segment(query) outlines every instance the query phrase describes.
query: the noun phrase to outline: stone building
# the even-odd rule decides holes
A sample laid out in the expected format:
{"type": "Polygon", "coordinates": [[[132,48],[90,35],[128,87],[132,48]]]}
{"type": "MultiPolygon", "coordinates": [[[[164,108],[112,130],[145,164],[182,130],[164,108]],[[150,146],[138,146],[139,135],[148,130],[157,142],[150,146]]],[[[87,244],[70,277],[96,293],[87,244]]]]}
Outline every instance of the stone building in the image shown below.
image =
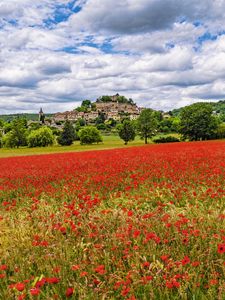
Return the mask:
{"type": "Polygon", "coordinates": [[[54,122],[61,121],[69,120],[72,121],[76,121],[81,118],[85,120],[87,123],[90,122],[94,122],[98,116],[102,113],[105,115],[106,119],[107,120],[111,118],[118,121],[125,115],[128,115],[133,120],[137,119],[140,114],[141,110],[136,104],[126,103],[119,103],[118,100],[119,94],[115,94],[117,95],[111,96],[112,101],[106,102],[101,101],[101,98],[97,99],[97,100],[94,104],[95,110],[91,110],[87,112],[69,111],[64,112],[55,114],[54,119],[53,117],[54,122]]]}

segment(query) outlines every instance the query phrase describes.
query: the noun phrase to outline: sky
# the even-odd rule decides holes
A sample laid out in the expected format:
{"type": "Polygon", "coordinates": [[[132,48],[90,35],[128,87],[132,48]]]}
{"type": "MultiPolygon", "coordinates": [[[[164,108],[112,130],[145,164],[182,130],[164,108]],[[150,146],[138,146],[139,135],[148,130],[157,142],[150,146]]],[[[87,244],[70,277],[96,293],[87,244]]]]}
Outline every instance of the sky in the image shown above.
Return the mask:
{"type": "Polygon", "coordinates": [[[184,106],[199,101],[213,101],[225,99],[225,0],[73,0],[0,0],[0,114],[28,112],[38,112],[41,106],[45,112],[54,112],[71,110],[78,106],[85,99],[96,100],[99,96],[119,94],[131,98],[140,106],[166,111],[184,106]]]}

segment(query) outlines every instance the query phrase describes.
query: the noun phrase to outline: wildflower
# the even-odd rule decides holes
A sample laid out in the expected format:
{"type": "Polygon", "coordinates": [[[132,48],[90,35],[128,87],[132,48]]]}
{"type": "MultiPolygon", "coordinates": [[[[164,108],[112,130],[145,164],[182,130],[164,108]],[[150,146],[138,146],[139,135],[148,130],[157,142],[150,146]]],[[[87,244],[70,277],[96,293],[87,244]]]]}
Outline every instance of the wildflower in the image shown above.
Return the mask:
{"type": "Polygon", "coordinates": [[[36,296],[40,294],[40,289],[38,288],[31,288],[30,291],[30,293],[32,296],[36,296]]]}
{"type": "Polygon", "coordinates": [[[46,281],[51,284],[57,284],[60,280],[60,279],[56,277],[51,277],[53,278],[47,278],[46,281]]]}
{"type": "Polygon", "coordinates": [[[0,270],[5,271],[3,270],[7,270],[7,265],[3,264],[5,265],[1,265],[0,268],[0,270]]]}
{"type": "Polygon", "coordinates": [[[67,288],[66,293],[66,297],[68,298],[72,296],[74,292],[74,289],[72,287],[68,287],[70,288],[67,288]]]}
{"type": "Polygon", "coordinates": [[[103,265],[99,265],[99,266],[95,268],[95,272],[101,274],[99,275],[104,275],[106,273],[105,266],[103,265]]]}
{"type": "Polygon", "coordinates": [[[221,254],[225,253],[225,243],[221,244],[218,244],[217,252],[220,254],[221,254]]]}
{"type": "Polygon", "coordinates": [[[191,262],[190,261],[190,260],[188,256],[185,256],[181,261],[181,262],[183,266],[191,262]]]}
{"type": "Polygon", "coordinates": [[[15,288],[19,291],[23,291],[25,288],[25,284],[20,282],[16,284],[15,283],[15,288]]]}
{"type": "Polygon", "coordinates": [[[70,268],[74,271],[81,269],[80,268],[80,266],[78,265],[74,265],[70,268]]]}

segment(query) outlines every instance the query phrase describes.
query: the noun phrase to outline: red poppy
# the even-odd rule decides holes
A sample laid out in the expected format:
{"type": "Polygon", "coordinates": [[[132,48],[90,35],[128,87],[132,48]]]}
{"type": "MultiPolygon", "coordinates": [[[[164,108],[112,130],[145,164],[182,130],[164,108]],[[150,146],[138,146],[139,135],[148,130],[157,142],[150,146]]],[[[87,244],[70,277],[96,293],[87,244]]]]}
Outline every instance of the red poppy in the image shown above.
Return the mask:
{"type": "Polygon", "coordinates": [[[19,291],[23,291],[25,288],[25,284],[20,282],[16,284],[15,283],[15,288],[19,291]]]}
{"type": "Polygon", "coordinates": [[[72,296],[74,292],[74,289],[72,287],[68,287],[70,288],[67,288],[66,293],[66,297],[68,298],[72,296]]]}
{"type": "Polygon", "coordinates": [[[221,244],[218,244],[217,252],[220,254],[221,254],[225,253],[225,243],[221,244]]]}
{"type": "Polygon", "coordinates": [[[31,290],[30,288],[30,293],[32,296],[36,296],[40,294],[40,289],[38,288],[32,288],[31,290]]]}

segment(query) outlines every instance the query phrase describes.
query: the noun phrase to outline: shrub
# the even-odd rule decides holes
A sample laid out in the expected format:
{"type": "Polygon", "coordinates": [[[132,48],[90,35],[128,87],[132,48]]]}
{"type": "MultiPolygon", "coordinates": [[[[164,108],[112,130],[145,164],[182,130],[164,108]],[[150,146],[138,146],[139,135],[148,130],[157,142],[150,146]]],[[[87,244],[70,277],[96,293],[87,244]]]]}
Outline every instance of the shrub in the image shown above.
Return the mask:
{"type": "Polygon", "coordinates": [[[54,136],[51,129],[47,127],[42,127],[42,128],[35,130],[31,131],[31,132],[28,137],[28,146],[31,147],[45,147],[53,144],[54,142],[54,136]]]}
{"type": "Polygon", "coordinates": [[[160,137],[153,140],[154,143],[168,143],[175,142],[179,142],[181,141],[177,138],[173,136],[169,136],[165,137],[160,137]]]}
{"type": "Polygon", "coordinates": [[[92,126],[87,126],[85,127],[79,131],[80,143],[83,144],[87,144],[98,143],[103,141],[99,131],[98,130],[98,129],[92,126]]]}

